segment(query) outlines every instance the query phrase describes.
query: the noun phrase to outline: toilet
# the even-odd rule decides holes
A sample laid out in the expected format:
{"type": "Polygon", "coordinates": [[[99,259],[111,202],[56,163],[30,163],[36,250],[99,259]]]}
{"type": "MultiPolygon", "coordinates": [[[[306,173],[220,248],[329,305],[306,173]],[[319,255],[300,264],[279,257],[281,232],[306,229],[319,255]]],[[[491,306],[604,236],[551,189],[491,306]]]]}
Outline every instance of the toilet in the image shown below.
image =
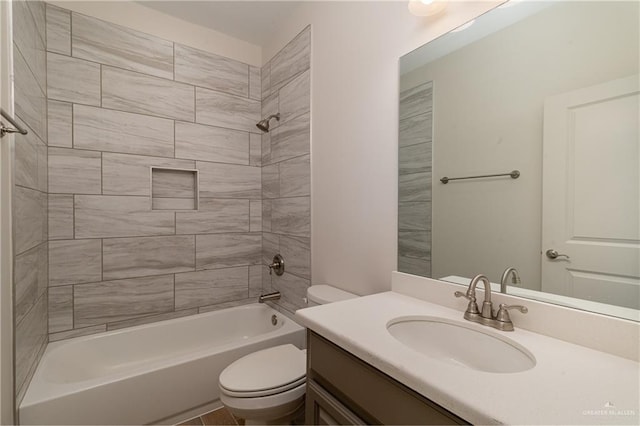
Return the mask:
{"type": "MultiPolygon", "coordinates": [[[[258,351],[240,358],[224,369],[219,378],[220,398],[226,408],[237,417],[245,419],[246,424],[288,424],[303,414],[306,379],[306,350],[302,350],[290,344],[286,344],[258,351]]],[[[354,294],[326,285],[313,285],[307,290],[308,306],[315,306],[355,298],[354,294]]]]}

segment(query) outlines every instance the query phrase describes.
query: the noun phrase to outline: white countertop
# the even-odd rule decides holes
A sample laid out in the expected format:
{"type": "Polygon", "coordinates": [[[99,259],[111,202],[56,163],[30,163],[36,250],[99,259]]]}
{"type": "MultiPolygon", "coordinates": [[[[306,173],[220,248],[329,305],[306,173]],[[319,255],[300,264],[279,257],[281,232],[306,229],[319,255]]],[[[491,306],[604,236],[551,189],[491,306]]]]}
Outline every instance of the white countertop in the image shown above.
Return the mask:
{"type": "Polygon", "coordinates": [[[296,316],[302,324],[426,397],[473,424],[640,424],[640,366],[637,362],[517,328],[512,332],[502,332],[470,322],[464,322],[487,333],[502,334],[527,348],[536,358],[536,366],[528,371],[504,374],[481,372],[430,358],[403,345],[387,332],[386,325],[394,318],[413,315],[436,316],[452,320],[462,320],[463,312],[393,292],[386,292],[346,301],[298,310],[296,316]]]}

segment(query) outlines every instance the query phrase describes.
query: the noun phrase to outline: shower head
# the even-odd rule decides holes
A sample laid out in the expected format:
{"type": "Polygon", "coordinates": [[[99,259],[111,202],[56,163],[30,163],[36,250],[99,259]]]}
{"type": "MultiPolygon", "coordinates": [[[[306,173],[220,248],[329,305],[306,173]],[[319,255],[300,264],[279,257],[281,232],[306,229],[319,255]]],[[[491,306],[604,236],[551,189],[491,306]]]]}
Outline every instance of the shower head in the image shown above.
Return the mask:
{"type": "Polygon", "coordinates": [[[275,113],[277,114],[273,114],[266,118],[259,121],[256,125],[257,128],[264,132],[269,132],[269,127],[270,127],[269,123],[272,118],[276,118],[277,121],[281,120],[280,119],[280,113],[275,113]]]}

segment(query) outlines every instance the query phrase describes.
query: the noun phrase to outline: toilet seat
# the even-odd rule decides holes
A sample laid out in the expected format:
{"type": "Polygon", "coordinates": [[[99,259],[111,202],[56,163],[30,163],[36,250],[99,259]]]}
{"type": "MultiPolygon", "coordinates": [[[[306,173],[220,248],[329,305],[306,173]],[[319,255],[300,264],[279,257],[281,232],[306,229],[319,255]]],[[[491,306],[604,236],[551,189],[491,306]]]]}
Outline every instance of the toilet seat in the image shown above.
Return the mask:
{"type": "Polygon", "coordinates": [[[303,386],[306,381],[306,352],[290,344],[286,344],[258,351],[241,358],[229,365],[221,374],[219,378],[219,385],[221,392],[228,396],[238,398],[256,398],[279,394],[303,386]]]}

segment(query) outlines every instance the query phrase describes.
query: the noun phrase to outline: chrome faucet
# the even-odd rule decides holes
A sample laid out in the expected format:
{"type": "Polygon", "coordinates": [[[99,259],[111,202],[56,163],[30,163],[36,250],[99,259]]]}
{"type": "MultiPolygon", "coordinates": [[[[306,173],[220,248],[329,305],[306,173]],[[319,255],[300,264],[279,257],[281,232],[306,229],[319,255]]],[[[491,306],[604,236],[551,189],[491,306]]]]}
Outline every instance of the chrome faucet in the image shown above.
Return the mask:
{"type": "Polygon", "coordinates": [[[509,267],[504,271],[501,279],[500,292],[506,295],[507,291],[507,280],[510,274],[511,276],[511,284],[516,285],[521,284],[521,280],[518,271],[513,267],[509,267]]]}
{"type": "Polygon", "coordinates": [[[529,312],[526,307],[519,305],[512,305],[500,304],[497,313],[494,314],[491,298],[491,287],[490,282],[486,276],[482,275],[477,275],[471,281],[466,293],[457,291],[453,294],[457,297],[463,297],[469,300],[467,308],[464,314],[464,318],[469,321],[475,322],[498,329],[502,331],[513,331],[514,328],[508,312],[509,309],[517,309],[524,313],[529,312]],[[485,294],[481,312],[478,308],[476,300],[476,287],[479,281],[483,282],[485,294]]]}

